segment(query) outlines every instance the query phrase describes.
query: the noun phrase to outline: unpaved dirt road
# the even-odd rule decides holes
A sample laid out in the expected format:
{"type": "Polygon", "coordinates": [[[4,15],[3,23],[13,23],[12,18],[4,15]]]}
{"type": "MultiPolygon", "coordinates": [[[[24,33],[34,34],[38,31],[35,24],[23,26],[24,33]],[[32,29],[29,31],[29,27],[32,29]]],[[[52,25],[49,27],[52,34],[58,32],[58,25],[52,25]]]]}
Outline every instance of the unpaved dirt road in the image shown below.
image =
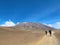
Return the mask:
{"type": "Polygon", "coordinates": [[[53,33],[51,37],[48,33],[48,35],[46,35],[40,40],[36,43],[32,45],[58,45],[58,41],[56,37],[55,37],[53,33]]]}

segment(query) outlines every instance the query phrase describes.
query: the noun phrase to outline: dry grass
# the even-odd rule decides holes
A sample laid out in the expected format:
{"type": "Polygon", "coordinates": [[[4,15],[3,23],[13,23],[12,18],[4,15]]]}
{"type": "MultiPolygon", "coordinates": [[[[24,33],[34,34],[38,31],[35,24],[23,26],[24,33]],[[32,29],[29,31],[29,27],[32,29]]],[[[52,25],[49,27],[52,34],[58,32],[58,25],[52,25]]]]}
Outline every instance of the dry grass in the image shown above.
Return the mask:
{"type": "Polygon", "coordinates": [[[0,28],[0,45],[30,45],[32,43],[37,42],[37,40],[41,39],[44,35],[44,31],[32,31],[20,30],[15,30],[8,28],[0,28]]]}
{"type": "MultiPolygon", "coordinates": [[[[20,30],[12,29],[12,28],[0,28],[0,45],[33,45],[34,43],[38,43],[39,40],[39,45],[41,43],[41,40],[42,40],[42,45],[45,39],[46,38],[46,41],[49,41],[51,43],[51,41],[53,42],[55,42],[55,38],[53,37],[51,38],[49,36],[44,38],[45,35],[45,31],[44,30],[35,30],[35,31],[34,30],[33,31],[32,30],[31,31],[30,30],[21,30],[19,29],[20,30]],[[52,40],[50,40],[50,39],[52,39],[52,40]],[[49,37],[49,38],[48,37],[49,37]],[[43,38],[43,39],[42,38],[43,38]],[[50,38],[50,39],[49,38],[50,38]],[[44,40],[43,39],[44,39],[44,40]],[[49,40],[48,39],[49,39],[49,40]],[[50,40],[50,41],[49,40],[50,40]]],[[[56,39],[58,39],[58,42],[60,44],[60,31],[59,30],[53,30],[54,34],[55,37],[56,37],[56,39]]],[[[54,44],[54,43],[53,44],[54,44]]]]}
{"type": "Polygon", "coordinates": [[[60,45],[60,30],[55,30],[55,33],[54,34],[58,40],[58,41],[60,45]]]}

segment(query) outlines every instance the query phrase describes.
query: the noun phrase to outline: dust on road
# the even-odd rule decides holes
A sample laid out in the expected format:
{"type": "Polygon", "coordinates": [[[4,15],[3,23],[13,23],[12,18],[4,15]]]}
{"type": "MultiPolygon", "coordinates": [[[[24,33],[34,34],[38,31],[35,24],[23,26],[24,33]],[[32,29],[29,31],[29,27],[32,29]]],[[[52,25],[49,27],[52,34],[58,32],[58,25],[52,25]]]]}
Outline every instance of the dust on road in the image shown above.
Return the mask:
{"type": "Polygon", "coordinates": [[[44,36],[41,40],[38,41],[34,44],[32,45],[58,45],[58,41],[56,37],[55,37],[53,33],[50,37],[49,32],[48,34],[44,36]]]}

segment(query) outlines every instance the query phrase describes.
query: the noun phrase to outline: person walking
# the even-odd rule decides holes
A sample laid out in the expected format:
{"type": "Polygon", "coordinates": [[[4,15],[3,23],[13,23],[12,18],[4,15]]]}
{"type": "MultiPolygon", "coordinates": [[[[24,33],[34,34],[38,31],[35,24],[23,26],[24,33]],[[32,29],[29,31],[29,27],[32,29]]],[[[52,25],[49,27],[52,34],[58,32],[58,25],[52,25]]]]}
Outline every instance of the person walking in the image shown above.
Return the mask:
{"type": "Polygon", "coordinates": [[[52,32],[50,29],[49,31],[50,37],[52,33],[52,32]]]}
{"type": "Polygon", "coordinates": [[[46,36],[47,35],[47,31],[45,31],[46,36]]]}

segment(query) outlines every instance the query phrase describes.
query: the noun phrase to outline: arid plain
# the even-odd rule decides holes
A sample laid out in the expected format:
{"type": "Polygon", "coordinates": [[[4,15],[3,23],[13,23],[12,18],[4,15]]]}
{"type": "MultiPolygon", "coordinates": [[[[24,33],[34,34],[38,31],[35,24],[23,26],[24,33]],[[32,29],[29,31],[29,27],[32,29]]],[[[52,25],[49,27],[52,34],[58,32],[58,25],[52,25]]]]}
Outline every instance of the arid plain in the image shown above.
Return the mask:
{"type": "Polygon", "coordinates": [[[15,29],[16,27],[15,28],[1,27],[0,28],[0,45],[60,45],[60,31],[58,30],[52,30],[52,35],[50,36],[49,32],[46,36],[45,31],[46,30],[35,30],[37,29],[33,30],[27,30],[15,29]]]}

